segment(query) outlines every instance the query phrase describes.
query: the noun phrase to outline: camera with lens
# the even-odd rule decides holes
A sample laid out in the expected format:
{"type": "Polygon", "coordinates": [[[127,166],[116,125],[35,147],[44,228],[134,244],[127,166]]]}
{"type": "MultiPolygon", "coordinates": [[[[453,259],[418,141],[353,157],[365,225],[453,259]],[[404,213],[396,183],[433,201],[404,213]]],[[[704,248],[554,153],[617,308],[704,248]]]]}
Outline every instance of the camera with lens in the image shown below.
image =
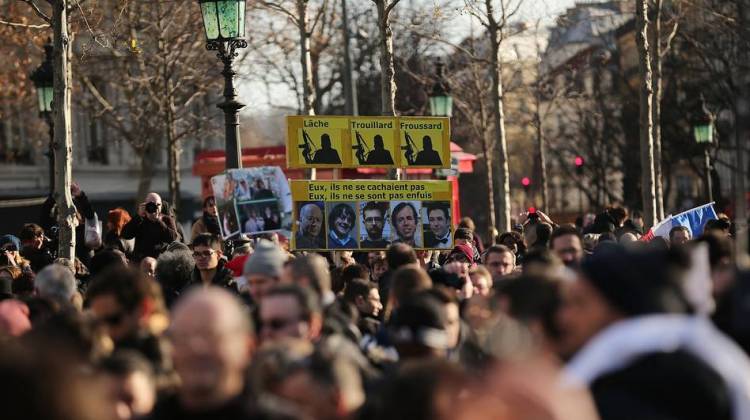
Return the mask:
{"type": "Polygon", "coordinates": [[[148,213],[153,214],[157,212],[158,208],[157,204],[153,202],[149,202],[145,204],[145,209],[148,213]]]}

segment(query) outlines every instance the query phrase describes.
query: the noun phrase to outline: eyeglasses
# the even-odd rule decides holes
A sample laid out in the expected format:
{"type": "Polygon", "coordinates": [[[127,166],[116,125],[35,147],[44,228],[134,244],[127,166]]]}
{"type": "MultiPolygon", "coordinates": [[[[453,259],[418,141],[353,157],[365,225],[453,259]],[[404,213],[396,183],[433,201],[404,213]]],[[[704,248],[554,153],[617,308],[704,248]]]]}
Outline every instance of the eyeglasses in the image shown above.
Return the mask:
{"type": "Polygon", "coordinates": [[[196,258],[201,258],[199,257],[207,258],[211,257],[215,251],[211,250],[206,250],[208,251],[204,251],[200,252],[200,251],[193,252],[193,257],[196,258]]]}

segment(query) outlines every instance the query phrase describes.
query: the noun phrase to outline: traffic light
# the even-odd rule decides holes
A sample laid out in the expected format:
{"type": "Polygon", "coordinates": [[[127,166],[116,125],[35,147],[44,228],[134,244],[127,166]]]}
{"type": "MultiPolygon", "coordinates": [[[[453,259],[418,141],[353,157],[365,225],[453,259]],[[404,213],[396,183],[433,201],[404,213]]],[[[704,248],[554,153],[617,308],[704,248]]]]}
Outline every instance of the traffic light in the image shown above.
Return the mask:
{"type": "Polygon", "coordinates": [[[523,177],[521,181],[521,183],[523,187],[525,193],[528,193],[530,188],[531,183],[531,179],[528,177],[523,177]]]}
{"type": "Polygon", "coordinates": [[[581,156],[576,156],[574,161],[576,168],[576,172],[579,176],[583,175],[583,171],[585,162],[584,158],[581,156]]]}

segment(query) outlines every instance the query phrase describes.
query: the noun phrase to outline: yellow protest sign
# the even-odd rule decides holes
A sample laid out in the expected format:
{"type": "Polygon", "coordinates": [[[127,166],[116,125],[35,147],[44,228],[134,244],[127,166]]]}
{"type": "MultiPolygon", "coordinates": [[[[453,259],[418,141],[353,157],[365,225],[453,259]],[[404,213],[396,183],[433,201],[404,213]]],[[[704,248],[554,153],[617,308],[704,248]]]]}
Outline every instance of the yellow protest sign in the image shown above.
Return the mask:
{"type": "Polygon", "coordinates": [[[287,117],[287,163],[289,168],[302,167],[348,167],[351,163],[351,153],[347,153],[351,143],[348,137],[349,123],[347,117],[316,117],[300,116],[296,117],[287,117]]]}
{"type": "Polygon", "coordinates": [[[402,163],[401,167],[422,167],[441,168],[450,166],[450,131],[448,118],[424,118],[400,117],[399,122],[400,144],[402,163]]]}
{"type": "Polygon", "coordinates": [[[289,168],[310,168],[314,167],[329,168],[379,167],[386,168],[407,167],[450,168],[450,124],[448,118],[379,117],[319,116],[287,116],[287,163],[289,168]]]}
{"type": "Polygon", "coordinates": [[[452,184],[447,181],[292,181],[291,186],[293,204],[292,249],[307,250],[327,250],[336,249],[365,250],[386,249],[391,243],[406,243],[418,249],[450,249],[453,245],[451,224],[452,206],[452,184]]]}

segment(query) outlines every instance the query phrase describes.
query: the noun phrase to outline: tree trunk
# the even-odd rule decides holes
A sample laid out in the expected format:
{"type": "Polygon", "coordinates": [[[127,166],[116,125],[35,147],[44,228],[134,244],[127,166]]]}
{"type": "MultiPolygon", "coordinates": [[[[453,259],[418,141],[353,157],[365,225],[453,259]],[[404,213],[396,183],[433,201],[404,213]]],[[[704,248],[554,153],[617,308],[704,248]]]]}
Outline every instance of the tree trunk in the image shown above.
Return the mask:
{"type": "Polygon", "coordinates": [[[169,173],[168,177],[169,187],[169,202],[177,215],[181,200],[180,188],[181,188],[180,160],[182,152],[180,142],[176,139],[175,116],[173,98],[169,97],[167,105],[166,120],[166,139],[168,146],[168,151],[169,173]]]}
{"type": "Polygon", "coordinates": [[[491,40],[491,56],[490,71],[492,79],[492,88],[491,95],[493,120],[498,151],[497,155],[499,170],[499,185],[500,189],[499,206],[498,230],[502,233],[510,230],[511,219],[510,214],[511,209],[510,200],[509,169],[508,163],[507,144],[504,122],[502,71],[500,61],[500,51],[499,28],[491,22],[490,32],[491,40]]]}
{"type": "Polygon", "coordinates": [[[658,220],[663,220],[665,216],[664,203],[662,160],[661,127],[661,102],[663,94],[662,84],[661,33],[662,0],[654,0],[654,20],[651,24],[650,36],[651,34],[650,51],[653,74],[653,82],[652,127],[654,150],[654,173],[655,183],[656,213],[658,220]]]}
{"type": "Polygon", "coordinates": [[[305,115],[315,115],[315,91],[313,82],[312,67],[312,61],[310,49],[310,36],[308,28],[308,21],[307,10],[308,0],[297,0],[298,23],[298,27],[300,38],[300,57],[302,70],[303,98],[303,111],[305,115]]]}
{"type": "Polygon", "coordinates": [[[535,117],[536,131],[538,142],[538,156],[540,168],[540,180],[542,196],[542,206],[543,212],[549,214],[548,188],[546,154],[546,141],[544,137],[542,123],[539,108],[541,101],[537,99],[537,107],[534,118],[535,117]]]}
{"type": "MultiPolygon", "coordinates": [[[[746,168],[747,146],[750,141],[750,73],[741,68],[738,75],[738,90],[736,100],[736,134],[735,138],[737,149],[735,153],[737,172],[735,200],[736,212],[735,220],[736,226],[735,253],[737,266],[742,269],[750,266],[748,255],[748,225],[746,180],[747,176],[746,168]]],[[[738,2],[739,12],[739,22],[737,26],[740,40],[748,41],[750,34],[750,0],[742,0],[738,2]]],[[[745,70],[750,64],[750,51],[746,47],[741,49],[741,61],[745,70]]]]}
{"type": "Polygon", "coordinates": [[[489,243],[494,243],[494,231],[496,224],[494,189],[493,164],[492,155],[490,148],[490,142],[487,137],[488,133],[485,133],[482,139],[482,151],[485,158],[487,182],[488,186],[487,208],[488,220],[488,233],[489,243]]]}
{"type": "Polygon", "coordinates": [[[395,77],[395,70],[393,54],[393,36],[390,24],[390,13],[386,11],[388,4],[387,0],[380,0],[376,2],[377,8],[378,26],[380,37],[380,48],[381,52],[380,56],[381,74],[381,114],[385,116],[396,116],[395,101],[396,90],[395,77]]]}
{"type": "Polygon", "coordinates": [[[354,81],[353,68],[350,47],[350,38],[347,5],[347,0],[341,0],[342,31],[344,60],[344,70],[343,79],[345,99],[345,111],[347,115],[358,115],[358,107],[356,89],[356,84],[354,81]]]}
{"type": "Polygon", "coordinates": [[[51,3],[53,8],[54,58],[54,111],[55,173],[56,184],[54,196],[58,211],[59,240],[58,257],[73,261],[75,257],[75,229],[77,225],[76,211],[70,190],[72,175],[72,137],[71,104],[72,73],[70,64],[72,41],[68,33],[67,6],[67,0],[55,0],[51,3]]]}
{"type": "Polygon", "coordinates": [[[642,178],[641,183],[644,220],[646,226],[653,226],[657,219],[654,177],[653,119],[652,111],[653,99],[652,74],[648,37],[648,5],[646,0],[637,0],[636,17],[636,41],[639,54],[639,67],[641,79],[640,94],[640,113],[639,117],[640,129],[640,149],[642,178]]]}
{"type": "Polygon", "coordinates": [[[136,198],[136,204],[141,202],[150,191],[155,167],[155,153],[158,148],[158,144],[154,144],[146,149],[140,157],[140,167],[138,187],[136,198]]]}

